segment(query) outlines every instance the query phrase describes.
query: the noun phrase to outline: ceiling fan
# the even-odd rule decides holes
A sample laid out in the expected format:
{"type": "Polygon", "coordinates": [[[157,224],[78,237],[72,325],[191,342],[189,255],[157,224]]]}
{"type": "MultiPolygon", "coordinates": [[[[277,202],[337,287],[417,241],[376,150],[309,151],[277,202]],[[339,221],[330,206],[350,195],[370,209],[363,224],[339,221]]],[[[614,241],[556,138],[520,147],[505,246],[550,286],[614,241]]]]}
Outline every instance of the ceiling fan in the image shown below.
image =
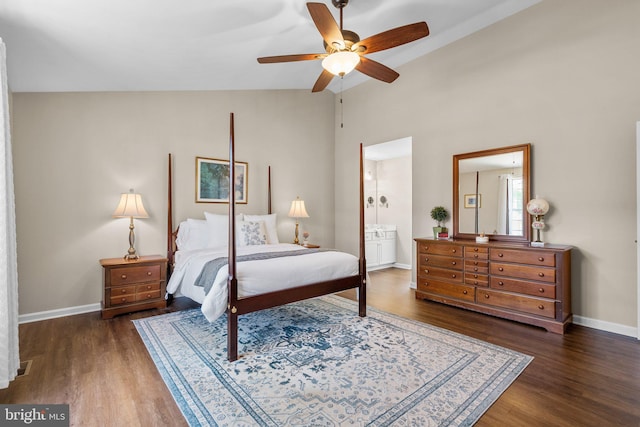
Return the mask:
{"type": "Polygon", "coordinates": [[[405,44],[427,36],[430,32],[425,21],[394,28],[361,40],[355,32],[343,29],[343,8],[348,4],[349,0],[332,0],[332,4],[340,10],[340,27],[336,22],[328,8],[324,3],[308,2],[307,7],[312,19],[323,38],[326,53],[282,55],[278,56],[262,57],[257,59],[260,64],[289,62],[322,59],[323,70],[313,87],[312,92],[323,91],[335,76],[343,76],[355,69],[373,78],[389,83],[393,82],[400,75],[395,71],[380,63],[368,58],[364,55],[384,50],[405,44]]]}

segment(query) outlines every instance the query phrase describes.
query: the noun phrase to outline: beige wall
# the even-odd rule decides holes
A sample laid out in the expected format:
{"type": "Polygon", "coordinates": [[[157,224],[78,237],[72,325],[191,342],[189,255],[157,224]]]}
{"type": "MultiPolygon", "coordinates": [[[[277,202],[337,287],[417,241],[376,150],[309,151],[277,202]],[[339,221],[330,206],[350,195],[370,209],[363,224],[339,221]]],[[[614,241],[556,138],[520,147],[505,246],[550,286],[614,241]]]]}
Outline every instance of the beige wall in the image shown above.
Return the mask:
{"type": "Polygon", "coordinates": [[[279,236],[282,241],[293,241],[294,221],[286,216],[291,202],[298,195],[304,199],[310,218],[303,220],[303,228],[311,232],[311,240],[324,246],[333,246],[334,211],[333,184],[333,96],[329,93],[315,94],[305,91],[262,91],[216,92],[13,94],[13,136],[19,271],[19,307],[22,314],[100,303],[102,280],[98,259],[123,256],[128,248],[128,219],[112,219],[111,214],[117,205],[120,193],[132,188],[141,194],[151,218],[135,221],[136,246],[140,254],[166,254],[167,153],[174,154],[174,201],[176,222],[189,216],[203,218],[204,210],[225,213],[228,205],[195,203],[195,156],[228,159],[229,113],[235,112],[236,158],[249,163],[248,205],[238,207],[239,212],[266,213],[267,166],[272,165],[273,209],[279,216],[279,236]]]}
{"type": "Polygon", "coordinates": [[[350,166],[357,157],[357,143],[373,144],[409,135],[413,136],[413,235],[430,236],[432,224],[428,214],[434,205],[452,206],[452,158],[454,154],[532,142],[532,193],[547,199],[553,208],[547,218],[546,239],[551,242],[575,245],[572,288],[574,313],[585,318],[634,328],[637,322],[636,253],[635,122],[640,119],[640,91],[637,86],[640,73],[640,2],[633,0],[546,0],[514,16],[399,68],[400,78],[390,86],[373,80],[343,93],[345,126],[336,130],[336,246],[348,250],[354,249],[357,201],[356,190],[341,183],[357,180],[357,171],[350,166]]]}

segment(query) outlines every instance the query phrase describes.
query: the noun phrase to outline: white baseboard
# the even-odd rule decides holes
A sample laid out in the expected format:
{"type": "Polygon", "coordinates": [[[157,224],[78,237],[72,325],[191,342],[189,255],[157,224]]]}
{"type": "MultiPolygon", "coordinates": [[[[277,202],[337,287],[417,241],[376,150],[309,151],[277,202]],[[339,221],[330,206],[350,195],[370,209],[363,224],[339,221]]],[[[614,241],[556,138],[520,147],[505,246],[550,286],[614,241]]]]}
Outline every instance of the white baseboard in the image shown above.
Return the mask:
{"type": "Polygon", "coordinates": [[[638,332],[637,328],[605,321],[574,315],[573,318],[573,323],[583,326],[604,331],[637,338],[638,338],[638,332]]]}
{"type": "Polygon", "coordinates": [[[80,306],[70,307],[61,309],[51,310],[26,314],[19,315],[18,320],[19,324],[51,319],[67,316],[92,312],[101,311],[101,303],[96,303],[80,306]]]}

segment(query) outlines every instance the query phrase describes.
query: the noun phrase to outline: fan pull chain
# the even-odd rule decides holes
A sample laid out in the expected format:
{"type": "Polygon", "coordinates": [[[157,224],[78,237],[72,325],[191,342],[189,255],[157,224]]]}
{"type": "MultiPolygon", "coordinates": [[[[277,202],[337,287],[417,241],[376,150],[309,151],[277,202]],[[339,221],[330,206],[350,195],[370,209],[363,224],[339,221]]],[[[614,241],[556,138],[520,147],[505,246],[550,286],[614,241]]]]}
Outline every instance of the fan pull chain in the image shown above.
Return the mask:
{"type": "Polygon", "coordinates": [[[343,81],[344,77],[342,76],[340,80],[340,96],[341,122],[341,128],[345,127],[344,126],[344,124],[343,115],[344,115],[343,102],[342,94],[343,90],[343,81]]]}

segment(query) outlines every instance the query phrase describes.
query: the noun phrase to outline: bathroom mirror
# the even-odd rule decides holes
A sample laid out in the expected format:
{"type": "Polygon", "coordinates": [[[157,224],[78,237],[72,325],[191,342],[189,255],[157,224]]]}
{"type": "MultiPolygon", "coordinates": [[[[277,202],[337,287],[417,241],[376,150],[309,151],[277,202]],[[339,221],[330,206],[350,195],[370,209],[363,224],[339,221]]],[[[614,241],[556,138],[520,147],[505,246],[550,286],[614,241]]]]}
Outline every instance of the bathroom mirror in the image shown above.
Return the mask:
{"type": "Polygon", "coordinates": [[[454,155],[453,162],[453,238],[472,239],[483,233],[492,240],[505,241],[530,241],[531,218],[526,211],[526,205],[530,198],[530,144],[519,145],[454,155]]]}

